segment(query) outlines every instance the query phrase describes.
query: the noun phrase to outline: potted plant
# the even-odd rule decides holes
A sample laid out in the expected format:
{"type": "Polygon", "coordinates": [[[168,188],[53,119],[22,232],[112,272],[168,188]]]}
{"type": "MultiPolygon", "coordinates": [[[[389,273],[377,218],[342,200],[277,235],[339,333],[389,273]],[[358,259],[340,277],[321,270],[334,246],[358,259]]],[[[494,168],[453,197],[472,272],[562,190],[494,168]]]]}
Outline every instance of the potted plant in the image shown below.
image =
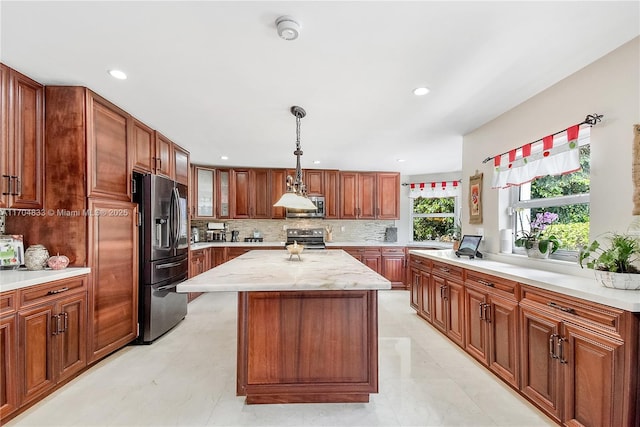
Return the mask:
{"type": "Polygon", "coordinates": [[[460,222],[456,219],[454,226],[449,229],[448,231],[450,235],[453,242],[453,248],[454,250],[458,250],[461,238],[462,238],[462,228],[460,222]]]}
{"type": "Polygon", "coordinates": [[[534,220],[530,222],[530,229],[525,232],[522,222],[522,218],[519,216],[521,227],[520,237],[515,240],[516,247],[524,247],[529,257],[538,258],[547,258],[550,253],[554,253],[560,246],[560,241],[553,234],[545,235],[546,228],[554,222],[558,220],[558,215],[550,212],[537,213],[534,220]]]}
{"type": "Polygon", "coordinates": [[[584,267],[583,263],[586,261],[586,266],[594,270],[597,279],[603,286],[618,289],[631,289],[636,290],[640,289],[640,268],[633,264],[640,260],[640,239],[630,235],[615,233],[608,233],[607,238],[610,243],[608,248],[603,248],[599,242],[595,240],[586,248],[582,249],[579,256],[580,267],[584,267]]]}

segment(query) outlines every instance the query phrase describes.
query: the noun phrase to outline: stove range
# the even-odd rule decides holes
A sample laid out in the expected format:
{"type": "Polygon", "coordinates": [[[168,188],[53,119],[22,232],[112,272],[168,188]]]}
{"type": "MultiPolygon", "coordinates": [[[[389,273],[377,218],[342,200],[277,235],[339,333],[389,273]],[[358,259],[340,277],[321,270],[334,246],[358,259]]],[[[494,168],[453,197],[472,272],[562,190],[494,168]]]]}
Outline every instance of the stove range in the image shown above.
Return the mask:
{"type": "Polygon", "coordinates": [[[294,241],[308,249],[326,249],[326,246],[324,242],[324,229],[322,228],[299,229],[295,228],[287,229],[287,240],[285,246],[295,243],[294,241]]]}

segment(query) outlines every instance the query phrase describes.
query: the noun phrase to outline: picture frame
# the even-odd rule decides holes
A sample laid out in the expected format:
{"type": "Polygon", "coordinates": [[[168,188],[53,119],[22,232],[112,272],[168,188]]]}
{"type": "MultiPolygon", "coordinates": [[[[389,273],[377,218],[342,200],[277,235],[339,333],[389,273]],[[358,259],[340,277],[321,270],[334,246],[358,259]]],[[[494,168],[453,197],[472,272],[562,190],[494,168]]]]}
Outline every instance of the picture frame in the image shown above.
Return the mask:
{"type": "Polygon", "coordinates": [[[471,176],[469,179],[469,224],[482,224],[483,220],[482,213],[482,195],[483,177],[483,173],[476,173],[476,175],[471,176]]]}

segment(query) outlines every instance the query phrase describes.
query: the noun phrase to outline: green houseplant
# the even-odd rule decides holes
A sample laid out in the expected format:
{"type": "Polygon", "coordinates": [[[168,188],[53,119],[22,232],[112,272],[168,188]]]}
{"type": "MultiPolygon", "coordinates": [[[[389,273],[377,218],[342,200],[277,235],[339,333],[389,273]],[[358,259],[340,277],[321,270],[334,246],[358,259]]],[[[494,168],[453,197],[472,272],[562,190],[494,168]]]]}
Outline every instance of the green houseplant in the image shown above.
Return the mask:
{"type": "Polygon", "coordinates": [[[558,220],[558,215],[550,212],[537,213],[533,221],[530,221],[530,230],[525,232],[522,223],[522,219],[519,215],[522,230],[519,234],[521,235],[515,241],[515,246],[525,248],[529,257],[538,258],[547,258],[550,253],[554,253],[560,246],[560,241],[553,234],[545,235],[546,228],[554,222],[558,220]]]}
{"type": "Polygon", "coordinates": [[[609,233],[606,235],[610,245],[605,248],[595,239],[589,246],[581,250],[579,256],[579,261],[582,268],[585,264],[589,268],[594,269],[596,275],[596,279],[604,286],[619,289],[640,289],[640,268],[633,264],[640,260],[640,239],[627,234],[609,233]]]}

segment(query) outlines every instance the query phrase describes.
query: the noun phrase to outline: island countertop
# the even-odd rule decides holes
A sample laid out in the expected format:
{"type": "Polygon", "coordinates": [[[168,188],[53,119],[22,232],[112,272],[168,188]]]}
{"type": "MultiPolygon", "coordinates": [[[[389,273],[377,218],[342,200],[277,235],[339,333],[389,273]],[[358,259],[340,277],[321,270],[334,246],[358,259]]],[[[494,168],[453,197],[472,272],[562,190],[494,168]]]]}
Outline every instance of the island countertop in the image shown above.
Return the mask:
{"type": "Polygon", "coordinates": [[[342,250],[329,250],[303,251],[300,261],[295,254],[289,261],[289,254],[285,249],[281,251],[269,250],[254,250],[240,256],[179,284],[176,288],[177,292],[256,291],[295,291],[318,290],[374,290],[391,289],[391,282],[366,266],[342,250]]]}

